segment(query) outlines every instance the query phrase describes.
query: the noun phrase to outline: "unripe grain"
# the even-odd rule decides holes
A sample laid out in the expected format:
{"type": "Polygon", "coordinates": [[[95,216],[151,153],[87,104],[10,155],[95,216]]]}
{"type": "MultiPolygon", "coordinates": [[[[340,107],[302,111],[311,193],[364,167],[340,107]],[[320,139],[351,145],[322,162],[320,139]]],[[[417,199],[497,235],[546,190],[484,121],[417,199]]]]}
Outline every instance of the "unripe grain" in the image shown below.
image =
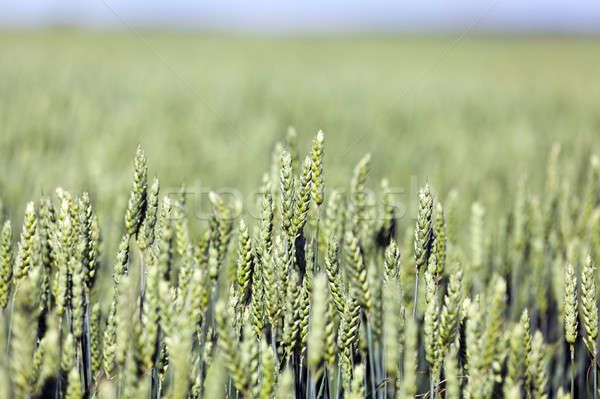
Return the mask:
{"type": "Polygon", "coordinates": [[[0,308],[6,308],[11,287],[12,273],[12,230],[10,221],[6,221],[3,226],[0,235],[0,308]]]}
{"type": "Polygon", "coordinates": [[[32,250],[37,223],[37,219],[35,213],[34,203],[29,201],[25,212],[23,228],[17,250],[14,267],[14,279],[15,285],[26,276],[32,265],[32,250]]]}
{"type": "Polygon", "coordinates": [[[584,263],[581,284],[581,312],[582,322],[586,335],[584,341],[592,356],[595,357],[596,353],[596,339],[598,335],[598,310],[596,300],[596,290],[594,268],[591,257],[588,255],[584,263]]]}
{"type": "Polygon", "coordinates": [[[574,344],[577,337],[577,294],[576,290],[577,283],[577,279],[574,274],[573,266],[569,263],[566,269],[565,281],[564,312],[565,334],[565,339],[570,345],[574,344]]]}
{"type": "Polygon", "coordinates": [[[140,144],[137,149],[134,164],[134,175],[125,216],[125,226],[127,233],[131,236],[136,235],[144,218],[144,213],[146,205],[147,177],[147,168],[145,154],[140,144]]]}

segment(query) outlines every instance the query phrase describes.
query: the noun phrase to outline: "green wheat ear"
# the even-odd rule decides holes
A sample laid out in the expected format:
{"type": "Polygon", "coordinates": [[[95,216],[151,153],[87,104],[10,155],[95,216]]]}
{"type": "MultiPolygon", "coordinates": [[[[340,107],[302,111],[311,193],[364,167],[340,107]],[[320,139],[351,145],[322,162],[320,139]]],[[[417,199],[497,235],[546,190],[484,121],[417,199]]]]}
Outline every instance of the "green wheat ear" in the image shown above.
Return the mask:
{"type": "Polygon", "coordinates": [[[277,324],[281,311],[280,302],[282,296],[280,292],[279,283],[277,273],[279,266],[278,260],[274,256],[269,255],[262,264],[262,272],[264,287],[263,301],[264,301],[267,318],[273,329],[277,329],[277,324]]]}
{"type": "Polygon", "coordinates": [[[99,265],[98,263],[100,234],[97,216],[93,211],[88,193],[84,192],[81,197],[79,203],[80,214],[79,218],[80,222],[80,238],[84,243],[85,247],[81,248],[81,261],[83,265],[84,271],[83,279],[85,283],[85,290],[88,295],[95,281],[97,269],[99,265]]]}
{"type": "Polygon", "coordinates": [[[246,224],[243,218],[240,220],[239,233],[238,249],[237,268],[236,278],[239,288],[239,298],[242,299],[247,296],[249,287],[251,282],[253,263],[252,245],[246,224]]]}
{"type": "Polygon", "coordinates": [[[289,242],[293,243],[295,238],[294,235],[293,225],[294,213],[294,180],[292,166],[292,159],[289,152],[282,152],[280,159],[280,184],[281,206],[281,216],[282,230],[285,234],[289,242]]]}
{"type": "Polygon", "coordinates": [[[427,183],[426,186],[419,191],[418,200],[418,211],[416,225],[414,235],[414,250],[415,264],[418,271],[427,263],[429,256],[429,252],[432,242],[432,234],[433,236],[432,224],[433,199],[430,186],[427,183]]]}
{"type": "Polygon", "coordinates": [[[51,236],[54,225],[56,222],[54,207],[49,197],[43,196],[40,200],[39,213],[38,232],[40,243],[40,254],[41,264],[44,270],[43,275],[43,280],[41,284],[42,294],[44,303],[49,304],[46,306],[50,307],[50,299],[52,294],[51,279],[52,269],[55,265],[55,262],[53,250],[51,242],[51,236]]]}
{"type": "Polygon", "coordinates": [[[158,179],[155,177],[147,194],[146,208],[144,217],[140,227],[137,239],[139,247],[143,250],[149,247],[154,243],[155,237],[155,228],[157,220],[159,197],[160,187],[158,179]]]}
{"type": "Polygon", "coordinates": [[[527,385],[530,385],[531,377],[529,373],[529,358],[531,350],[531,345],[530,322],[529,315],[527,309],[524,309],[520,318],[519,323],[522,329],[523,333],[523,345],[525,368],[525,380],[527,385]]]}
{"type": "Polygon", "coordinates": [[[255,248],[255,252],[257,256],[256,263],[264,262],[266,258],[271,254],[273,245],[274,215],[274,207],[270,181],[268,179],[263,188],[263,192],[261,204],[261,213],[257,241],[255,248]]]}
{"type": "Polygon", "coordinates": [[[295,302],[299,295],[298,282],[299,278],[296,270],[292,269],[289,276],[289,280],[287,284],[287,289],[285,295],[283,317],[283,334],[282,339],[284,347],[285,356],[289,358],[291,355],[296,343],[296,333],[294,330],[294,326],[296,322],[297,310],[295,307],[295,302]]]}
{"type": "Polygon", "coordinates": [[[116,258],[116,261],[113,268],[113,276],[114,284],[118,285],[122,276],[126,274],[128,270],[129,260],[129,237],[126,233],[122,238],[120,242],[116,258]]]}
{"type": "Polygon", "coordinates": [[[23,226],[15,260],[14,269],[14,281],[16,285],[27,275],[32,265],[32,253],[34,242],[34,235],[36,231],[37,221],[34,204],[33,202],[29,202],[26,207],[23,226]]]}
{"type": "Polygon", "coordinates": [[[447,242],[446,225],[443,206],[439,201],[436,206],[435,233],[437,245],[436,247],[437,265],[437,275],[440,276],[444,273],[445,269],[446,260],[447,242]]]}
{"type": "Polygon", "coordinates": [[[90,341],[91,357],[92,375],[94,379],[99,375],[102,366],[101,327],[101,309],[99,303],[96,303],[92,306],[90,318],[90,341]]]}
{"type": "Polygon", "coordinates": [[[577,336],[577,279],[574,273],[573,266],[569,263],[566,268],[565,281],[564,309],[565,339],[571,346],[575,343],[577,336]]]}
{"type": "Polygon", "coordinates": [[[354,234],[359,236],[362,240],[362,234],[364,234],[365,224],[367,220],[367,197],[366,184],[371,158],[371,154],[366,154],[358,163],[354,169],[350,187],[350,201],[348,210],[350,222],[352,223],[351,228],[354,234]]]}
{"type": "Polygon", "coordinates": [[[0,235],[0,308],[6,308],[11,287],[12,271],[12,229],[10,221],[6,221],[3,226],[0,235]]]}
{"type": "Polygon", "coordinates": [[[596,291],[594,269],[595,269],[590,256],[588,255],[584,262],[581,283],[581,312],[582,322],[586,335],[584,341],[591,355],[595,357],[596,353],[596,339],[598,335],[598,309],[596,301],[596,291]]]}
{"type": "Polygon", "coordinates": [[[301,288],[301,293],[297,306],[299,310],[298,314],[299,318],[296,325],[298,337],[299,337],[301,351],[302,355],[306,350],[306,346],[308,334],[309,320],[311,308],[312,282],[312,276],[310,271],[307,271],[302,281],[301,288]]]}
{"type": "Polygon", "coordinates": [[[323,155],[324,134],[320,129],[313,143],[311,158],[311,171],[312,193],[312,197],[318,210],[319,210],[324,200],[324,189],[323,166],[323,155]]]}
{"type": "Polygon", "coordinates": [[[485,213],[485,209],[478,201],[472,204],[471,213],[472,217],[471,222],[471,236],[472,262],[471,262],[474,273],[480,274],[481,272],[483,261],[483,248],[484,244],[483,242],[484,238],[483,229],[483,220],[485,213]]]}
{"type": "Polygon", "coordinates": [[[462,271],[459,271],[451,274],[450,279],[445,297],[440,319],[440,346],[442,353],[445,353],[450,346],[455,340],[457,336],[460,322],[460,312],[462,305],[462,271]]]}
{"type": "Polygon", "coordinates": [[[84,314],[85,310],[84,306],[84,292],[86,271],[83,266],[82,259],[83,248],[85,247],[85,243],[79,243],[77,251],[77,255],[69,260],[69,268],[72,272],[72,296],[71,300],[72,322],[73,335],[78,339],[82,336],[83,332],[84,314]]]}
{"type": "MultiPolygon", "coordinates": [[[[425,294],[426,306],[424,318],[424,341],[426,358],[430,365],[432,370],[437,371],[437,367],[440,359],[440,335],[438,288],[435,282],[435,264],[431,262],[425,273],[425,277],[426,289],[425,294]]],[[[430,258],[434,258],[436,254],[432,254],[430,258]]]]}
{"type": "Polygon", "coordinates": [[[507,363],[507,373],[504,386],[505,391],[512,388],[514,386],[518,386],[526,381],[525,377],[527,374],[527,366],[526,359],[528,355],[524,343],[524,338],[525,332],[521,323],[517,323],[508,334],[509,348],[507,363]]]}
{"type": "Polygon", "coordinates": [[[294,237],[301,233],[305,225],[309,210],[311,195],[311,170],[312,164],[310,158],[308,157],[304,160],[302,171],[298,183],[298,188],[294,210],[294,215],[292,229],[294,237]]]}
{"type": "Polygon", "coordinates": [[[116,352],[117,322],[118,292],[115,288],[114,294],[107,317],[106,324],[103,334],[103,341],[102,364],[103,370],[106,376],[110,376],[114,366],[115,356],[116,352]]]}
{"type": "Polygon", "coordinates": [[[367,276],[367,271],[359,244],[358,239],[351,230],[347,230],[344,241],[347,260],[347,263],[349,268],[352,286],[352,295],[358,295],[359,303],[360,305],[364,306],[366,312],[368,313],[372,306],[372,301],[367,276]]]}
{"type": "Polygon", "coordinates": [[[136,235],[144,218],[144,213],[146,205],[147,187],[147,168],[145,155],[141,145],[138,145],[134,162],[134,175],[125,216],[125,226],[126,230],[130,236],[136,235]]]}
{"type": "Polygon", "coordinates": [[[331,235],[328,243],[328,247],[325,261],[326,271],[329,283],[329,291],[334,305],[340,316],[344,313],[344,295],[342,283],[342,277],[339,264],[339,250],[337,238],[331,235]]]}
{"type": "Polygon", "coordinates": [[[400,265],[400,252],[396,242],[393,238],[385,251],[384,259],[385,279],[389,280],[398,276],[400,265]]]}
{"type": "Polygon", "coordinates": [[[499,362],[503,349],[502,345],[503,341],[502,332],[503,323],[504,323],[503,317],[506,306],[506,292],[507,288],[506,281],[498,275],[494,275],[489,286],[491,291],[486,306],[486,328],[483,337],[483,346],[484,350],[483,357],[483,366],[491,369],[488,373],[490,377],[486,381],[486,386],[489,390],[493,389],[493,385],[490,380],[499,378],[501,372],[499,362]]]}
{"type": "Polygon", "coordinates": [[[346,217],[345,200],[340,192],[334,189],[329,197],[325,211],[325,216],[323,222],[323,228],[325,233],[320,236],[324,238],[331,237],[343,238],[343,234],[345,230],[345,221],[346,217]]]}

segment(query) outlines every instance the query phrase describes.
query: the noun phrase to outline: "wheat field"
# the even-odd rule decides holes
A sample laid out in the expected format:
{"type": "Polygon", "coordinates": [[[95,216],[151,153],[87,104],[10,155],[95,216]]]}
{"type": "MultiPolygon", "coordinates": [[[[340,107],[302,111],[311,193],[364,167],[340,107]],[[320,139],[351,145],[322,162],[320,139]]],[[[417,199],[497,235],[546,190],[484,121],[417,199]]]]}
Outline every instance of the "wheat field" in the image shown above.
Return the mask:
{"type": "Polygon", "coordinates": [[[245,38],[164,32],[88,32],[59,29],[48,31],[1,31],[0,140],[0,398],[597,398],[597,286],[600,257],[600,101],[597,42],[594,38],[499,37],[245,38]]]}

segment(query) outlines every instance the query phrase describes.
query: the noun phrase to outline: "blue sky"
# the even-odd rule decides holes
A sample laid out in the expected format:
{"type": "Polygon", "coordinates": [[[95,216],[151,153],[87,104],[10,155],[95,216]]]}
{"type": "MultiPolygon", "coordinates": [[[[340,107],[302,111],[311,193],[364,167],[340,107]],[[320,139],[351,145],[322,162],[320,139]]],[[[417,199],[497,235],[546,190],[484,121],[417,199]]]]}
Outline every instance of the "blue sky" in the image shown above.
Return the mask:
{"type": "Polygon", "coordinates": [[[600,0],[561,1],[557,0],[433,0],[411,1],[373,0],[372,1],[342,0],[269,1],[265,0],[205,0],[201,1],[179,0],[1,0],[0,5],[0,26],[42,26],[62,24],[99,27],[122,28],[129,26],[150,26],[225,31],[277,33],[411,31],[430,31],[467,29],[477,31],[561,32],[600,33],[600,0]]]}

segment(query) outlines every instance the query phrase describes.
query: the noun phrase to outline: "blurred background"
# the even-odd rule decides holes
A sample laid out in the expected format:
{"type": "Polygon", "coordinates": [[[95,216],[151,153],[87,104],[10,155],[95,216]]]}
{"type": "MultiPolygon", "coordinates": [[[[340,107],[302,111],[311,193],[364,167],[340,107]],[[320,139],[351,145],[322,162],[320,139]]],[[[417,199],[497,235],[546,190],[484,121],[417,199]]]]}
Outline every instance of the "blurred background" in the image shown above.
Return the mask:
{"type": "Polygon", "coordinates": [[[261,183],[262,174],[269,171],[275,143],[285,140],[288,127],[295,126],[301,156],[309,150],[311,141],[320,128],[326,135],[325,177],[328,188],[346,188],[354,165],[368,151],[373,161],[369,186],[376,191],[383,176],[411,199],[416,196],[415,188],[429,179],[440,199],[456,188],[466,210],[478,199],[493,213],[507,206],[521,176],[526,175],[532,191],[542,186],[549,149],[554,142],[562,143],[565,175],[581,180],[590,155],[600,142],[600,3],[596,1],[453,1],[433,0],[406,2],[384,1],[258,1],[56,0],[5,0],[0,3],[0,194],[7,216],[20,221],[25,203],[61,186],[74,192],[89,191],[106,229],[119,228],[125,208],[136,145],[143,144],[152,174],[159,175],[163,188],[174,189],[185,183],[189,190],[236,188],[245,196],[261,183]]]}

